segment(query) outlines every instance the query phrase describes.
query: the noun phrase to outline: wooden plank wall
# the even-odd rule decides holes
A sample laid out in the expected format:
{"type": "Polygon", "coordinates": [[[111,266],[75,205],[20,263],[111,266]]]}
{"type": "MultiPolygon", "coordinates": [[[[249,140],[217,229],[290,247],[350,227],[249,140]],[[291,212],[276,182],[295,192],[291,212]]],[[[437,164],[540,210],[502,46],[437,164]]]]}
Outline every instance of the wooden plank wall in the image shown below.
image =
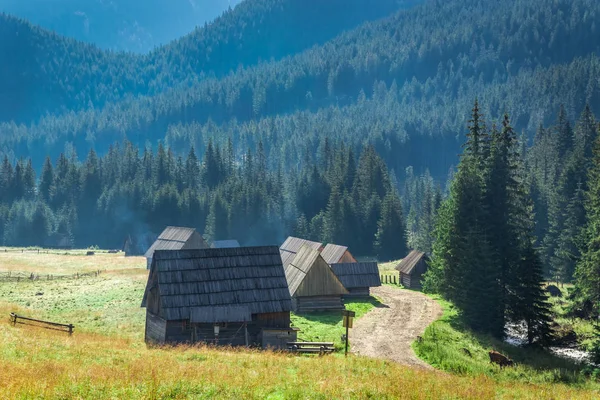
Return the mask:
{"type": "Polygon", "coordinates": [[[333,295],[329,296],[322,296],[300,297],[296,297],[296,313],[302,313],[316,311],[329,311],[342,310],[345,308],[343,304],[341,295],[333,295]]]}
{"type": "Polygon", "coordinates": [[[346,298],[365,298],[370,297],[370,290],[369,286],[364,288],[355,288],[349,289],[349,294],[343,296],[344,300],[346,298]]]}
{"type": "Polygon", "coordinates": [[[313,265],[310,269],[295,293],[295,297],[317,296],[338,295],[346,294],[347,291],[335,275],[329,266],[322,257],[318,257],[313,265]]]}
{"type": "Polygon", "coordinates": [[[148,312],[146,314],[145,339],[146,343],[157,344],[161,344],[165,343],[167,322],[158,316],[148,312]]]}

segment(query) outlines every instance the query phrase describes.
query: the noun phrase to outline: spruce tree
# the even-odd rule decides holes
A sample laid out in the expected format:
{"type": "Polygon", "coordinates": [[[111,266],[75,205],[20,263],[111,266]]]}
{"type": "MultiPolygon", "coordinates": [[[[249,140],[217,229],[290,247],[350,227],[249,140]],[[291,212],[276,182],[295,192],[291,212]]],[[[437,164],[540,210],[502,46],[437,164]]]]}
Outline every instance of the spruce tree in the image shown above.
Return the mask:
{"type": "MultiPolygon", "coordinates": [[[[588,188],[585,194],[585,206],[587,221],[583,234],[583,241],[581,251],[581,257],[576,267],[575,277],[576,288],[580,302],[585,302],[592,306],[593,314],[591,317],[596,317],[600,316],[600,136],[595,141],[593,152],[592,166],[588,172],[588,188]]],[[[600,341],[599,343],[599,354],[600,352],[600,341]]]]}
{"type": "Polygon", "coordinates": [[[53,187],[55,183],[54,180],[54,170],[51,161],[50,157],[47,156],[44,163],[42,170],[38,187],[39,194],[41,198],[44,202],[49,203],[52,197],[53,187]]]}
{"type": "Polygon", "coordinates": [[[383,261],[395,260],[404,257],[407,253],[405,223],[403,217],[401,201],[399,197],[395,191],[391,191],[383,198],[381,209],[381,215],[377,224],[378,228],[375,237],[374,247],[377,253],[378,260],[383,261]]]}

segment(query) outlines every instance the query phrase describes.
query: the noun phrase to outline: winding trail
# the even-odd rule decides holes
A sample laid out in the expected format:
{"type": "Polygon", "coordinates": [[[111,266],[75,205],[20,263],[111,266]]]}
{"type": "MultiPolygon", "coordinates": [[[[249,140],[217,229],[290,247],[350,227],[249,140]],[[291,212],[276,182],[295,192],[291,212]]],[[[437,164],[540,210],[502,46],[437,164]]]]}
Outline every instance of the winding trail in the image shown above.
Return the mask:
{"type": "Polygon", "coordinates": [[[349,338],[352,345],[352,352],[356,354],[376,358],[386,359],[410,366],[428,369],[434,368],[419,359],[414,353],[411,347],[411,343],[424,332],[427,326],[442,316],[442,307],[433,300],[419,292],[397,289],[390,286],[383,286],[372,289],[372,294],[380,299],[383,305],[374,309],[354,322],[354,328],[350,330],[349,338]]]}

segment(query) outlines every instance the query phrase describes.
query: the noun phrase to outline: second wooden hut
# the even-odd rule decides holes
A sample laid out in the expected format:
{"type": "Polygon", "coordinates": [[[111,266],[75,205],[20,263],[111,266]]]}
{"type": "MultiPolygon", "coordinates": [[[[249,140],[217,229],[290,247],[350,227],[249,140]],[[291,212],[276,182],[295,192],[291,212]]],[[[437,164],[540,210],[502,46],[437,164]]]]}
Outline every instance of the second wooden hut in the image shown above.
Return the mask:
{"type": "Polygon", "coordinates": [[[381,286],[381,283],[378,266],[376,262],[357,262],[355,263],[344,263],[332,264],[331,268],[340,281],[349,292],[350,293],[344,296],[346,298],[357,297],[370,297],[370,288],[381,286]]]}
{"type": "Polygon", "coordinates": [[[312,248],[307,245],[303,245],[296,254],[292,261],[284,266],[290,294],[292,298],[293,311],[300,313],[316,311],[342,310],[344,307],[342,300],[342,296],[349,293],[333,272],[330,267],[321,256],[319,250],[312,248]]]}
{"type": "Polygon", "coordinates": [[[193,228],[168,226],[161,234],[158,238],[147,251],[145,254],[147,261],[147,268],[150,269],[152,262],[154,252],[158,250],[188,250],[205,249],[209,247],[201,235],[193,228]]]}

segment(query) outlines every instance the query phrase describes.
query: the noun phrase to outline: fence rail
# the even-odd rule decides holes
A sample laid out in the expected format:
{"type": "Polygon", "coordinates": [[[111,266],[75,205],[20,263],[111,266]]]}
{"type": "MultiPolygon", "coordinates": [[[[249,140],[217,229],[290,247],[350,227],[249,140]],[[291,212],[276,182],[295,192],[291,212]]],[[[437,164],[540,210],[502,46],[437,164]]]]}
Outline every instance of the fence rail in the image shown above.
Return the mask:
{"type": "Polygon", "coordinates": [[[393,275],[383,274],[384,275],[380,275],[381,283],[384,284],[392,284],[397,285],[400,283],[399,278],[397,275],[393,275]]]}
{"type": "Polygon", "coordinates": [[[0,248],[0,253],[11,253],[34,254],[42,254],[65,255],[75,255],[82,256],[87,255],[90,251],[94,253],[101,254],[116,254],[122,252],[122,250],[94,250],[80,249],[58,248],[30,249],[22,248],[24,249],[16,248],[0,248]]]}
{"type": "Polygon", "coordinates": [[[23,272],[0,272],[0,282],[16,282],[39,281],[46,280],[48,281],[55,280],[78,279],[88,277],[97,277],[101,274],[101,270],[94,271],[85,273],[65,274],[60,275],[46,274],[33,273],[23,272]]]}
{"type": "Polygon", "coordinates": [[[63,324],[47,321],[30,318],[18,315],[15,313],[10,313],[11,323],[15,326],[18,324],[23,325],[36,326],[51,330],[55,330],[63,332],[68,332],[69,336],[73,335],[74,328],[75,328],[73,324],[63,324]]]}

